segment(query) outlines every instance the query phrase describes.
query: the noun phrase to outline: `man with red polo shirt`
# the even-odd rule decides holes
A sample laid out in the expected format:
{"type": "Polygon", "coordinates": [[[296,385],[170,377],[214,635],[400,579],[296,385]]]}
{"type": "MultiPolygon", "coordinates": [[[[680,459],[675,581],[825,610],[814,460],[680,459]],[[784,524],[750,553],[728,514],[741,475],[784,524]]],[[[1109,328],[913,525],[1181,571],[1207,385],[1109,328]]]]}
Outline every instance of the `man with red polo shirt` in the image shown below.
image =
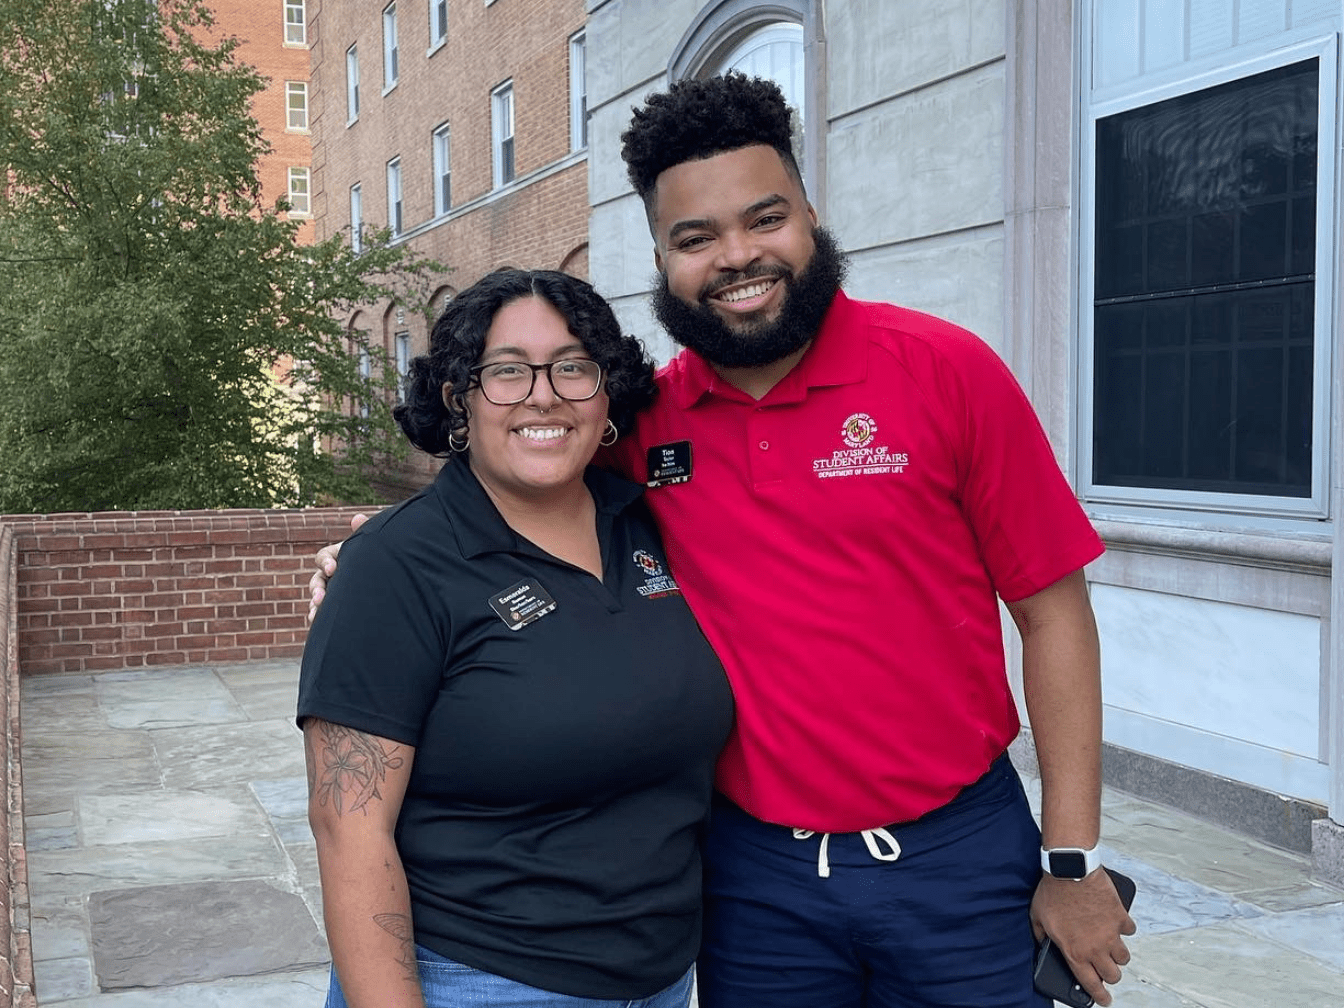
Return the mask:
{"type": "Polygon", "coordinates": [[[845,261],[806,198],[791,148],[789,112],[775,84],[733,75],[680,83],[648,99],[623,138],[623,156],[647,211],[659,274],[654,309],[671,336],[688,349],[660,372],[661,399],[612,453],[619,468],[649,487],[645,497],[660,523],[675,578],[731,676],[738,723],[717,769],[718,800],[706,841],[706,935],[698,970],[701,1008],[867,1008],[1049,1005],[1031,987],[1033,932],[1050,934],[1067,954],[1078,979],[1103,1006],[1129,955],[1120,937],[1134,928],[1097,860],[1100,786],[1100,689],[1097,638],[1081,569],[1103,549],[1058,469],[1036,416],[1007,369],[983,341],[949,323],[895,306],[852,301],[840,289],[845,261]],[[1020,728],[1005,671],[998,603],[1002,599],[1022,634],[1025,693],[1041,769],[1044,814],[1038,831],[1004,750],[1020,728]]]}

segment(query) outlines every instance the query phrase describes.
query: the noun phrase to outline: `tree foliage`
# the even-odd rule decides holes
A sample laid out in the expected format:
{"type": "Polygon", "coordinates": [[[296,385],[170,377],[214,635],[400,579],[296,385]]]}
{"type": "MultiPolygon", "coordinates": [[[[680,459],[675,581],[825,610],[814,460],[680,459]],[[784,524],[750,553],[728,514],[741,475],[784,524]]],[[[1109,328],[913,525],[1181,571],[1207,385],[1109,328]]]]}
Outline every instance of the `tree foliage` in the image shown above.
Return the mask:
{"type": "Polygon", "coordinates": [[[361,376],[360,353],[338,319],[351,306],[389,298],[419,308],[433,264],[422,262],[381,235],[366,236],[358,256],[339,235],[316,245],[301,245],[285,208],[263,208],[255,165],[268,148],[249,106],[265,80],[235,60],[235,41],[211,42],[210,12],[193,0],[0,0],[0,241],[0,511],[30,511],[291,506],[369,496],[362,473],[402,448],[388,409],[393,371],[372,347],[372,376],[361,376]]]}

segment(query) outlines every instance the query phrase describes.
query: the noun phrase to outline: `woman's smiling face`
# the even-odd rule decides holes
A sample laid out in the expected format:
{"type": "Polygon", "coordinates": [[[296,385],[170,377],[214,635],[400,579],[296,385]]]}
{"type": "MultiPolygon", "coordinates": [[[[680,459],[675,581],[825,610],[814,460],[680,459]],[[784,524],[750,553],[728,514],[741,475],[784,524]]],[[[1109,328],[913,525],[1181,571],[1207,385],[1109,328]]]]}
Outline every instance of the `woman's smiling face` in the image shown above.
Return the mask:
{"type": "MultiPolygon", "coordinates": [[[[470,449],[470,465],[477,478],[496,499],[536,500],[573,486],[591,460],[605,429],[609,401],[604,389],[586,401],[563,400],[555,392],[545,372],[537,372],[527,399],[505,407],[487,401],[478,383],[468,393],[470,449]]],[[[589,356],[578,337],[570,332],[563,316],[546,300],[532,295],[507,303],[494,315],[478,365],[518,362],[538,365],[589,356]]]]}

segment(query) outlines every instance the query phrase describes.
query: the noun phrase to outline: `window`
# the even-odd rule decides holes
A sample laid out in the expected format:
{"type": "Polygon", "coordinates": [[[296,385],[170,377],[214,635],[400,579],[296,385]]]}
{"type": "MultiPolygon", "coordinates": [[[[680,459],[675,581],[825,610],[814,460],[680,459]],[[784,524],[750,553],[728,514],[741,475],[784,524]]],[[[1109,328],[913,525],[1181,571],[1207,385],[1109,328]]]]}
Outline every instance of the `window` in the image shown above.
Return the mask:
{"type": "Polygon", "coordinates": [[[347,119],[352,122],[358,118],[360,102],[359,89],[359,64],[357,46],[353,45],[346,50],[347,103],[347,119]]]}
{"type": "Polygon", "coordinates": [[[436,216],[446,213],[451,208],[451,169],[450,130],[448,124],[443,124],[433,132],[434,207],[436,216]]]}
{"type": "Polygon", "coordinates": [[[384,91],[389,90],[397,84],[399,72],[398,61],[397,23],[396,3],[392,3],[385,7],[382,14],[383,30],[383,83],[384,91]]]}
{"type": "Polygon", "coordinates": [[[400,161],[397,157],[387,164],[387,191],[388,225],[394,236],[400,235],[403,229],[402,214],[402,175],[400,161]]]}
{"type": "Polygon", "coordinates": [[[362,208],[362,190],[360,184],[356,183],[350,187],[350,240],[352,251],[357,254],[363,251],[362,234],[363,217],[362,208]]]}
{"type": "Polygon", "coordinates": [[[308,130],[308,96],[307,83],[299,81],[286,81],[287,130],[308,130]]]}
{"type": "Polygon", "coordinates": [[[306,45],[306,19],[305,0],[285,0],[284,8],[285,18],[285,44],[306,45]]]}
{"type": "Polygon", "coordinates": [[[585,34],[581,32],[571,38],[569,43],[570,63],[569,68],[570,90],[570,123],[571,151],[577,151],[586,148],[588,143],[587,130],[587,103],[585,69],[585,34]]]}
{"type": "Polygon", "coordinates": [[[492,119],[493,179],[495,187],[501,187],[514,179],[514,100],[512,82],[507,82],[492,92],[492,119]]]}
{"type": "Polygon", "coordinates": [[[1313,464],[1317,391],[1316,284],[1319,59],[1310,59],[1096,120],[1094,282],[1092,312],[1092,483],[1097,487],[1309,498],[1322,479],[1313,464]]]}
{"type": "Polygon", "coordinates": [[[429,0],[430,36],[430,45],[431,49],[441,45],[445,41],[447,33],[448,5],[446,0],[429,0]]]}
{"type": "Polygon", "coordinates": [[[404,397],[404,388],[409,369],[411,357],[410,348],[410,333],[402,331],[395,334],[394,341],[395,365],[398,378],[397,389],[398,401],[402,401],[404,397]]]}
{"type": "Polygon", "coordinates": [[[290,167],[288,171],[288,186],[290,209],[288,213],[292,216],[309,216],[311,212],[310,189],[310,170],[306,167],[290,167]]]}
{"type": "MultiPolygon", "coordinates": [[[[371,354],[367,346],[361,345],[359,350],[358,367],[359,377],[366,382],[371,378],[372,374],[371,354]]],[[[361,397],[359,402],[360,416],[364,418],[368,417],[370,412],[367,398],[361,397]]]]}

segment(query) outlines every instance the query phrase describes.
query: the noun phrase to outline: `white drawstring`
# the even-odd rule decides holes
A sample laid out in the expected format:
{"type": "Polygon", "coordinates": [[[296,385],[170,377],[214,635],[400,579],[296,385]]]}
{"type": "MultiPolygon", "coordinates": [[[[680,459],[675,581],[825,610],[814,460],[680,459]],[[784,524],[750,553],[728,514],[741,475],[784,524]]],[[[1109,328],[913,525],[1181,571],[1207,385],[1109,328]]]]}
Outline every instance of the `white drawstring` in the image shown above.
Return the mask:
{"type": "MultiPolygon", "coordinates": [[[[901,851],[898,841],[884,828],[879,827],[874,829],[859,831],[872,858],[882,861],[893,861],[899,858],[901,851]],[[878,844],[879,839],[889,847],[887,852],[880,851],[878,844]]],[[[830,833],[822,833],[818,859],[818,875],[823,878],[828,878],[831,873],[827,853],[830,833]]],[[[816,831],[797,828],[792,828],[793,838],[803,840],[816,835],[816,831]]]]}

